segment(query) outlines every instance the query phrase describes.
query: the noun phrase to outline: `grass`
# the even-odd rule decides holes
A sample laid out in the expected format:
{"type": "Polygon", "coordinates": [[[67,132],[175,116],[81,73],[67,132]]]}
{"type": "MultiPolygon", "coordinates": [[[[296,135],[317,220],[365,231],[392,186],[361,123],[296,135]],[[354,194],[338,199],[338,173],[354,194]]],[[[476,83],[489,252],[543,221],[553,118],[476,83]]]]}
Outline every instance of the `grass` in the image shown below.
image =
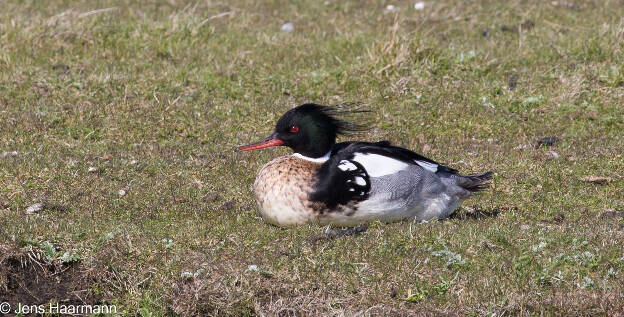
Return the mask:
{"type": "Polygon", "coordinates": [[[47,277],[68,268],[85,279],[59,275],[71,282],[63,287],[87,292],[86,302],[115,304],[123,315],[317,315],[402,315],[418,313],[462,315],[611,315],[624,313],[624,212],[624,50],[624,4],[620,1],[509,1],[428,1],[420,12],[408,1],[394,2],[399,11],[384,12],[387,3],[376,1],[211,2],[53,1],[5,1],[0,16],[0,151],[0,231],[0,296],[31,304],[74,298],[67,294],[38,294],[39,302],[20,290],[29,277],[21,272],[20,260],[47,277]],[[373,111],[372,128],[357,138],[391,141],[468,173],[491,170],[496,173],[491,189],[465,203],[453,219],[428,223],[376,223],[360,235],[329,239],[322,236],[323,229],[311,225],[284,230],[261,222],[250,190],[257,170],[271,158],[288,153],[286,148],[235,154],[234,147],[268,135],[280,113],[305,101],[332,104],[344,101],[365,101],[373,111]],[[555,135],[561,140],[552,147],[534,147],[532,142],[555,135]],[[293,33],[280,32],[280,26],[290,20],[296,25],[293,33]],[[604,185],[585,181],[587,176],[607,177],[604,185]],[[44,209],[27,215],[26,208],[41,202],[44,209]]]}

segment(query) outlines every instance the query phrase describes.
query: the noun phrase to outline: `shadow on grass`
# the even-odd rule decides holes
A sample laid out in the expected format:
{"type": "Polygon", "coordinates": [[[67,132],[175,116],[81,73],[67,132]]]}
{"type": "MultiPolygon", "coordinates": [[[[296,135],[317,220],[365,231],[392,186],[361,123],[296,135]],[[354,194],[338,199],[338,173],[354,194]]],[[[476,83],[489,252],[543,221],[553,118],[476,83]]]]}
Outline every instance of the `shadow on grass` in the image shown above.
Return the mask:
{"type": "MultiPolygon", "coordinates": [[[[463,208],[458,212],[453,213],[450,217],[440,220],[443,221],[450,219],[469,220],[479,220],[491,218],[495,218],[503,212],[511,210],[517,210],[518,207],[502,206],[500,207],[495,207],[490,209],[472,208],[469,211],[467,208],[463,208]]],[[[368,229],[368,225],[362,225],[357,227],[343,228],[327,228],[323,234],[314,235],[307,240],[313,244],[320,241],[331,240],[342,237],[356,235],[366,231],[368,229]]]]}
{"type": "Polygon", "coordinates": [[[360,226],[355,227],[341,228],[331,228],[331,230],[328,226],[323,234],[315,235],[309,238],[307,242],[314,243],[324,240],[330,240],[342,237],[356,235],[366,231],[368,228],[368,223],[360,226]]]}
{"type": "Polygon", "coordinates": [[[468,210],[465,208],[463,208],[459,211],[457,211],[451,215],[448,219],[471,220],[479,220],[498,217],[501,213],[510,209],[510,208],[506,207],[496,207],[489,209],[473,208],[475,209],[468,210]]]}

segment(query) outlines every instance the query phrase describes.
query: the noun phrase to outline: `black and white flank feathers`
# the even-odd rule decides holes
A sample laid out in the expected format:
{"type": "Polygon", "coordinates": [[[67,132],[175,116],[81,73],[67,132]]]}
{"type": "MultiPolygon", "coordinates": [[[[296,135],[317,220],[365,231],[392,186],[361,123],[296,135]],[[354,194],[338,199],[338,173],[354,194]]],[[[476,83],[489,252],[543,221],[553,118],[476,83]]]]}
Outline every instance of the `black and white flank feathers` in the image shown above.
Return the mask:
{"type": "MultiPolygon", "coordinates": [[[[392,178],[403,173],[416,173],[419,179],[428,179],[420,176],[431,173],[439,178],[444,178],[468,192],[473,193],[486,188],[486,182],[491,179],[492,172],[470,175],[460,175],[457,170],[439,163],[409,150],[391,145],[387,140],[375,143],[365,142],[345,142],[337,144],[332,148],[329,158],[317,173],[316,191],[311,195],[311,199],[324,202],[330,209],[338,205],[361,201],[368,199],[371,192],[371,178],[392,178]]],[[[388,184],[388,191],[392,191],[392,184],[388,184]]],[[[466,197],[469,193],[464,193],[466,197]]]]}

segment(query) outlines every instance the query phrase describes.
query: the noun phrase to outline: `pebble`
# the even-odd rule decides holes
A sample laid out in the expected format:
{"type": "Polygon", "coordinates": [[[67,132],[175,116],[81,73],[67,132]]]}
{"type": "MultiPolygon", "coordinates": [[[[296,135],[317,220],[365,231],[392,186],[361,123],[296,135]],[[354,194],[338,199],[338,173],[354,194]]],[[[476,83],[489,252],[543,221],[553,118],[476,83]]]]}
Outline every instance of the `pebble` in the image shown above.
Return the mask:
{"type": "Polygon", "coordinates": [[[8,157],[17,156],[18,154],[18,152],[16,151],[12,151],[8,152],[4,152],[0,153],[0,158],[4,158],[8,157]]]}
{"type": "Polygon", "coordinates": [[[290,22],[287,22],[283,24],[280,29],[281,32],[290,33],[294,31],[294,24],[290,22]]]}
{"type": "Polygon", "coordinates": [[[559,143],[559,138],[555,136],[551,136],[553,137],[546,137],[542,138],[535,142],[534,141],[535,147],[545,146],[548,147],[554,146],[558,141],[559,143]]]}
{"type": "Polygon", "coordinates": [[[38,212],[42,210],[43,210],[44,204],[42,203],[37,203],[30,206],[26,209],[26,213],[29,214],[33,214],[38,212]]]}
{"type": "Polygon", "coordinates": [[[415,3],[414,8],[416,10],[424,10],[425,6],[425,3],[422,1],[420,1],[415,3]]]}
{"type": "Polygon", "coordinates": [[[390,4],[385,7],[385,12],[387,13],[391,12],[400,11],[398,10],[400,9],[395,6],[391,4],[390,4]]]}
{"type": "Polygon", "coordinates": [[[89,167],[88,170],[89,173],[97,173],[98,171],[99,170],[95,167],[89,167]]]}
{"type": "Polygon", "coordinates": [[[257,265],[253,264],[251,265],[249,265],[247,269],[248,271],[252,271],[256,272],[259,271],[259,267],[257,265]]]}
{"type": "Polygon", "coordinates": [[[121,188],[118,192],[119,196],[123,197],[124,196],[127,194],[126,190],[122,189],[121,188]]]}

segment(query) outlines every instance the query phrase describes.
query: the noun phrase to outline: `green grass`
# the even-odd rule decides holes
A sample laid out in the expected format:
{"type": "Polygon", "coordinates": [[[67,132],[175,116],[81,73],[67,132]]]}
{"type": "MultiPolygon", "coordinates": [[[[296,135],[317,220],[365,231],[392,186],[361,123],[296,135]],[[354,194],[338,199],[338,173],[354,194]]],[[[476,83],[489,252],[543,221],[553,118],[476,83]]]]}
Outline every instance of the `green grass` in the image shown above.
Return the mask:
{"type": "MultiPolygon", "coordinates": [[[[387,3],[378,1],[199,2],[53,1],[4,1],[0,15],[0,152],[19,152],[0,159],[0,246],[21,250],[54,248],[49,257],[79,256],[79,265],[94,281],[88,290],[126,315],[257,314],[407,314],[421,312],[472,315],[564,315],[621,314],[624,306],[624,153],[624,4],[620,1],[516,1],[503,3],[482,1],[427,1],[423,11],[415,11],[412,1],[396,1],[397,13],[383,13],[387,3]],[[357,138],[391,141],[468,173],[491,170],[496,173],[491,189],[465,202],[455,219],[421,224],[408,223],[376,224],[360,235],[330,239],[320,238],[324,229],[315,226],[281,229],[261,222],[250,190],[257,170],[271,158],[288,153],[286,148],[234,154],[233,148],[270,134],[276,119],[288,109],[304,102],[332,103],[363,101],[371,108],[373,127],[357,138]],[[562,140],[551,148],[535,148],[530,143],[552,135],[562,140]],[[587,176],[609,177],[611,181],[603,185],[582,181],[587,176]],[[26,207],[45,201],[44,210],[27,216],[26,207]],[[279,32],[285,21],[295,22],[294,33],[279,32]],[[515,89],[508,88],[511,75],[515,77],[515,89]]],[[[0,302],[7,284],[0,275],[0,302]]]]}

